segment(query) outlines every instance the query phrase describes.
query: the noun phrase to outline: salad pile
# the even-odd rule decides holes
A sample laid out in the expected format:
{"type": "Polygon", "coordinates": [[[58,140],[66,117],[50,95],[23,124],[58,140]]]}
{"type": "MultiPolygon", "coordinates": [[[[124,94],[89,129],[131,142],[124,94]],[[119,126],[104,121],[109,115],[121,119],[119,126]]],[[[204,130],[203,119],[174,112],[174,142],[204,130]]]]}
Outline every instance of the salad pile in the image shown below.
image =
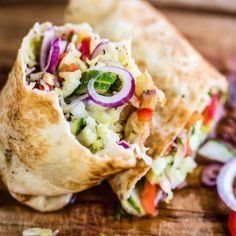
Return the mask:
{"type": "MultiPolygon", "coordinates": [[[[143,212],[147,213],[152,216],[158,215],[157,205],[162,201],[168,202],[173,196],[172,190],[176,188],[181,188],[185,186],[185,180],[187,173],[192,171],[196,165],[193,155],[197,152],[198,148],[208,135],[210,137],[203,143],[198,152],[200,156],[214,162],[204,168],[201,176],[203,184],[208,187],[217,187],[218,194],[225,204],[230,210],[228,225],[231,235],[236,235],[236,207],[235,188],[236,166],[235,117],[235,99],[235,95],[236,87],[235,80],[230,92],[228,102],[225,108],[221,107],[220,99],[226,99],[215,90],[210,91],[207,96],[199,107],[200,109],[194,112],[191,118],[181,133],[163,155],[163,156],[154,161],[154,165],[145,177],[141,179],[133,191],[131,196],[128,200],[130,205],[139,214],[143,212]],[[208,134],[213,131],[210,135],[208,134]]],[[[125,214],[119,208],[120,215],[125,214]]]]}
{"type": "Polygon", "coordinates": [[[32,51],[28,65],[27,72],[27,82],[29,87],[34,90],[38,90],[42,92],[54,92],[58,94],[60,102],[64,115],[70,126],[72,134],[77,138],[81,144],[90,149],[91,152],[96,153],[111,145],[117,144],[126,149],[130,148],[129,144],[126,140],[125,130],[128,117],[133,111],[137,111],[139,122],[149,122],[152,118],[153,110],[147,107],[140,107],[140,103],[148,97],[156,95],[156,89],[141,91],[139,84],[146,80],[147,75],[140,72],[131,56],[130,41],[124,41],[117,43],[113,43],[107,40],[102,40],[96,35],[85,29],[78,32],[71,30],[63,33],[63,27],[52,27],[46,31],[40,36],[34,38],[31,43],[32,51]]]}
{"type": "Polygon", "coordinates": [[[201,102],[198,107],[199,107],[192,115],[189,121],[176,139],[172,143],[162,156],[161,156],[155,160],[150,171],[139,182],[133,191],[128,201],[135,211],[140,214],[143,212],[153,216],[157,215],[157,206],[162,201],[169,202],[173,197],[173,189],[184,187],[187,174],[193,171],[197,165],[194,159],[194,157],[199,147],[216,124],[221,108],[219,107],[221,96],[216,89],[212,89],[201,102]]]}

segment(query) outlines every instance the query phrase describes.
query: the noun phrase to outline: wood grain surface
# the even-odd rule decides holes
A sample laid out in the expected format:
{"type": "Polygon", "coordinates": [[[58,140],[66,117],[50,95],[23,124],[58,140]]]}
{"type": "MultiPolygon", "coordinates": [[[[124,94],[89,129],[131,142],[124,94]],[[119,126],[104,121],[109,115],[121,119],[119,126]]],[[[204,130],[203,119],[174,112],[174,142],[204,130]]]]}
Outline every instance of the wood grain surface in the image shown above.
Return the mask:
{"type": "MultiPolygon", "coordinates": [[[[163,204],[160,208],[160,213],[158,218],[144,218],[140,219],[130,216],[118,221],[114,220],[115,208],[118,201],[106,182],[95,188],[79,194],[76,203],[59,212],[44,214],[36,212],[16,202],[2,189],[0,193],[0,235],[20,235],[23,229],[35,226],[39,226],[54,229],[59,229],[59,235],[168,235],[187,236],[194,235],[198,236],[219,235],[229,235],[227,228],[227,216],[228,212],[223,203],[219,200],[215,190],[202,186],[200,179],[201,170],[203,166],[203,162],[201,162],[199,167],[188,179],[188,185],[185,189],[176,191],[174,199],[170,205],[163,204]]],[[[236,18],[225,15],[219,15],[196,12],[190,12],[173,10],[168,10],[165,8],[164,12],[177,26],[186,36],[200,52],[222,71],[226,74],[231,69],[232,61],[236,60],[236,18]]],[[[0,4],[0,78],[1,84],[3,84],[14,62],[16,56],[17,50],[20,46],[22,38],[36,21],[42,22],[48,20],[60,25],[63,21],[63,16],[64,4],[15,4],[0,4]]]]}
{"type": "Polygon", "coordinates": [[[234,0],[151,0],[153,3],[158,5],[159,6],[167,6],[177,8],[175,7],[181,8],[179,7],[190,9],[188,8],[195,9],[201,9],[206,10],[232,13],[236,14],[236,1],[234,0]]]}

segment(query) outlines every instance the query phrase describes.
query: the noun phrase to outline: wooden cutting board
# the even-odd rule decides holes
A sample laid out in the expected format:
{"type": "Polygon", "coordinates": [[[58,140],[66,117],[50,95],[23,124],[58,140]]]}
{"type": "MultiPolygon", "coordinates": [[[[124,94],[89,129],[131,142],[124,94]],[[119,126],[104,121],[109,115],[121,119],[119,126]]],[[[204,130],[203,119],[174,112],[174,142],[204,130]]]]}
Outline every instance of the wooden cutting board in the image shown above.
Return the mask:
{"type": "MultiPolygon", "coordinates": [[[[0,235],[8,236],[21,235],[22,230],[27,228],[36,226],[54,229],[59,229],[59,235],[171,235],[169,236],[177,235],[181,236],[194,235],[198,236],[219,235],[229,235],[227,228],[227,209],[219,199],[216,193],[215,189],[206,188],[201,184],[200,177],[201,170],[204,164],[200,162],[200,166],[197,169],[188,179],[188,184],[185,189],[176,191],[175,197],[170,205],[162,204],[157,218],[143,218],[139,219],[131,216],[125,218],[118,222],[114,218],[117,199],[106,182],[99,186],[78,195],[76,203],[59,212],[44,214],[36,212],[18,203],[14,200],[3,189],[0,193],[0,235]]],[[[180,29],[199,51],[224,73],[231,72],[234,60],[236,65],[236,18],[225,14],[203,13],[191,11],[169,10],[165,8],[164,12],[180,29]]],[[[27,32],[34,22],[38,21],[42,22],[48,20],[52,21],[58,24],[62,23],[63,17],[64,4],[20,4],[1,4],[0,0],[0,79],[1,85],[5,82],[7,75],[11,68],[13,63],[22,38],[27,32]]]]}
{"type": "Polygon", "coordinates": [[[158,6],[164,6],[176,8],[195,9],[207,10],[210,11],[227,12],[232,14],[233,12],[235,15],[236,11],[236,4],[235,0],[151,0],[151,2],[152,2],[158,6]]]}

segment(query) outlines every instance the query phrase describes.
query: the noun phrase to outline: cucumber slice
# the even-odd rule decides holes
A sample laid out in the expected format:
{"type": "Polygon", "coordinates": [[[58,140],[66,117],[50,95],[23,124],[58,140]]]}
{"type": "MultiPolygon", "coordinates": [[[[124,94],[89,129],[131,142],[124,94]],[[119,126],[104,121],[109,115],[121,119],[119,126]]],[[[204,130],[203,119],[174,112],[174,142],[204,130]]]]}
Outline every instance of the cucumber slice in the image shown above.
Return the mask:
{"type": "Polygon", "coordinates": [[[225,163],[226,162],[233,158],[235,155],[236,157],[236,152],[235,152],[228,147],[228,146],[223,143],[216,140],[209,140],[200,148],[198,153],[202,156],[208,158],[208,159],[217,161],[225,163]]]}
{"type": "Polygon", "coordinates": [[[102,73],[100,71],[92,70],[93,71],[88,71],[83,73],[80,81],[81,83],[79,87],[75,90],[74,94],[77,95],[82,95],[86,93],[87,93],[87,85],[90,79],[97,77],[96,81],[94,85],[96,91],[100,94],[104,94],[107,93],[112,87],[112,91],[117,91],[120,86],[119,80],[120,82],[120,80],[118,76],[110,72],[102,73]]]}
{"type": "Polygon", "coordinates": [[[82,119],[75,120],[71,122],[71,128],[72,132],[76,137],[82,129],[86,126],[86,122],[85,119],[82,118],[82,119]]]}
{"type": "Polygon", "coordinates": [[[141,214],[141,209],[137,202],[136,202],[132,196],[130,196],[127,201],[128,201],[128,202],[133,208],[137,213],[141,214]]]}
{"type": "Polygon", "coordinates": [[[95,153],[103,149],[104,147],[103,141],[101,139],[97,139],[92,145],[91,147],[91,151],[94,153],[95,153]]]}
{"type": "Polygon", "coordinates": [[[84,146],[88,147],[94,143],[96,141],[97,137],[95,132],[87,126],[85,128],[81,130],[81,131],[78,136],[77,134],[77,138],[84,146]]]}
{"type": "Polygon", "coordinates": [[[128,214],[122,207],[120,203],[116,206],[116,208],[115,219],[118,220],[120,220],[124,217],[128,215],[128,214]]]}
{"type": "Polygon", "coordinates": [[[75,90],[73,94],[78,95],[82,95],[86,93],[87,91],[87,85],[90,79],[97,77],[100,73],[99,71],[93,70],[91,71],[89,71],[82,73],[82,76],[80,80],[81,83],[79,87],[75,90]]]}

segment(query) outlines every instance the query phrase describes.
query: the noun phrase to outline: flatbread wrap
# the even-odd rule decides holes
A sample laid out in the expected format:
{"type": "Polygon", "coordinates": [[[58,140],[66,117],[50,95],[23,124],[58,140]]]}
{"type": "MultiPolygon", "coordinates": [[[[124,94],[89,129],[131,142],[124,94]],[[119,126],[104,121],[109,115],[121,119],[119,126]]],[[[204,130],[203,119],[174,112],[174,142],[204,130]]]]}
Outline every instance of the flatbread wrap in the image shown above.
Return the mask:
{"type": "Polygon", "coordinates": [[[66,22],[89,22],[99,34],[112,40],[116,41],[122,38],[132,38],[132,51],[137,64],[144,70],[148,70],[157,86],[165,92],[168,103],[159,111],[154,113],[154,119],[152,123],[151,134],[148,140],[149,153],[153,159],[151,167],[143,166],[139,160],[135,168],[120,173],[109,179],[114,191],[118,196],[125,210],[130,213],[138,216],[147,215],[156,215],[158,203],[163,200],[169,202],[173,196],[173,190],[183,184],[188,173],[196,167],[194,157],[199,146],[213,128],[216,122],[218,113],[227,93],[227,84],[225,78],[210,65],[203,58],[187,41],[171,23],[157,10],[147,2],[139,0],[71,0],[66,11],[66,22]]]}
{"type": "Polygon", "coordinates": [[[67,24],[63,26],[55,26],[50,23],[37,24],[37,22],[24,39],[18,53],[16,61],[7,82],[0,95],[0,170],[3,181],[14,198],[23,203],[41,211],[47,211],[58,210],[69,202],[73,194],[98,184],[103,180],[111,175],[135,166],[137,158],[143,161],[146,165],[150,165],[152,159],[146,154],[147,150],[144,143],[150,133],[150,123],[155,106],[161,106],[164,101],[164,95],[154,84],[147,72],[143,73],[137,67],[131,55],[130,41],[122,41],[115,43],[102,39],[86,24],[79,25],[67,24]]]}

